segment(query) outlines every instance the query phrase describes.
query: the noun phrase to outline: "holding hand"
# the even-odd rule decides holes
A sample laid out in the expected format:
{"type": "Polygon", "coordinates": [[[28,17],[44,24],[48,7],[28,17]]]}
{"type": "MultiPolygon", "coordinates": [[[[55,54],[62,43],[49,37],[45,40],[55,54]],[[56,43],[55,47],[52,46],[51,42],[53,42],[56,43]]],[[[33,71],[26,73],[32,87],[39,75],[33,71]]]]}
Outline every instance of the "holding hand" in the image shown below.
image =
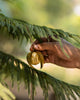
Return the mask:
{"type": "Polygon", "coordinates": [[[47,40],[47,38],[40,38],[42,42],[41,43],[37,40],[32,44],[30,50],[33,51],[39,51],[43,54],[45,61],[45,63],[54,63],[54,64],[69,68],[80,68],[80,49],[78,49],[71,45],[70,43],[63,39],[61,39],[64,51],[66,52],[69,57],[69,58],[64,54],[58,41],[53,40],[50,36],[47,40]]]}

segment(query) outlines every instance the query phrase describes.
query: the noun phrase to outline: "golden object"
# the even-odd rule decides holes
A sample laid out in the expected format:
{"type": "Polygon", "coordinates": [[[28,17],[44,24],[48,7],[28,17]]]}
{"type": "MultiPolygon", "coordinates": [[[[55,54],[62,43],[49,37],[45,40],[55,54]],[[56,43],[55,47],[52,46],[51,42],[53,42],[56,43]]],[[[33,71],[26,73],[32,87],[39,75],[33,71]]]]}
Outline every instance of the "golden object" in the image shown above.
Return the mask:
{"type": "Polygon", "coordinates": [[[42,69],[44,61],[44,58],[41,52],[37,51],[35,52],[31,52],[27,54],[27,61],[29,65],[33,68],[34,68],[33,65],[36,65],[40,63],[42,69]]]}

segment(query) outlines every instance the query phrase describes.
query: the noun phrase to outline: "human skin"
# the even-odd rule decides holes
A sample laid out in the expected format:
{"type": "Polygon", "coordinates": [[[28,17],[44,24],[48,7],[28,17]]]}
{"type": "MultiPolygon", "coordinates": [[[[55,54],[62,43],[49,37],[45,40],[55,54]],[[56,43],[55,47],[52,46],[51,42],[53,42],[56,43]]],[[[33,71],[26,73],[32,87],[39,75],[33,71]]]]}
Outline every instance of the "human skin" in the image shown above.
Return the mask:
{"type": "Polygon", "coordinates": [[[50,37],[48,38],[50,39],[44,38],[39,38],[43,41],[41,43],[37,40],[32,44],[30,50],[33,51],[39,51],[43,54],[45,62],[46,63],[52,63],[63,67],[70,68],[79,68],[80,70],[80,49],[79,49],[75,47],[67,41],[61,38],[61,40],[63,47],[64,50],[69,57],[66,56],[62,50],[60,45],[59,42],[54,40],[50,37]]]}

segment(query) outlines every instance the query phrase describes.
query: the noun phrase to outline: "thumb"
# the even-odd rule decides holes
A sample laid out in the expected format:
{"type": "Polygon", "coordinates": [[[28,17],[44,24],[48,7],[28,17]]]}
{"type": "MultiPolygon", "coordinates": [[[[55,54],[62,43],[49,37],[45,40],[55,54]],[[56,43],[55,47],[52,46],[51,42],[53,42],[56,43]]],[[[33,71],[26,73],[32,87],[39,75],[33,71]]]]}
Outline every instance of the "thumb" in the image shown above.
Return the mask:
{"type": "Polygon", "coordinates": [[[36,44],[34,45],[34,49],[37,50],[43,51],[44,50],[53,50],[53,46],[51,42],[43,42],[45,43],[36,44]]]}

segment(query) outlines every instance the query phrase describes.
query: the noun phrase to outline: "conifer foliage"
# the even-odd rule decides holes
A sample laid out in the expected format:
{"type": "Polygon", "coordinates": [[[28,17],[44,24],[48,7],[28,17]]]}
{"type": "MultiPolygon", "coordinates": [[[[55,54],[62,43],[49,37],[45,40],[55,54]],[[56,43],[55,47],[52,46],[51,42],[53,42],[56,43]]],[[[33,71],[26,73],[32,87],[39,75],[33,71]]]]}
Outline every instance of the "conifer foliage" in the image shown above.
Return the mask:
{"type": "MultiPolygon", "coordinates": [[[[71,100],[72,97],[74,99],[72,100],[77,100],[77,96],[78,97],[80,98],[80,86],[77,86],[66,83],[55,78],[51,76],[44,72],[34,69],[33,69],[28,65],[22,61],[9,54],[4,53],[6,52],[0,51],[0,83],[4,85],[3,87],[4,88],[6,82],[4,80],[6,77],[11,78],[12,82],[12,86],[14,86],[14,82],[17,81],[18,85],[18,88],[22,81],[25,85],[27,90],[28,90],[28,94],[30,95],[30,84],[32,84],[32,100],[34,100],[34,97],[36,85],[39,81],[39,84],[43,91],[44,99],[47,100],[48,100],[48,91],[51,86],[55,94],[56,98],[56,100],[67,100],[65,99],[71,100]]],[[[80,35],[71,34],[62,30],[58,29],[54,29],[43,26],[32,25],[22,20],[17,19],[9,18],[2,14],[0,14],[0,31],[3,27],[4,30],[6,28],[8,32],[8,36],[9,35],[13,37],[13,39],[17,39],[19,40],[25,37],[27,41],[31,41],[37,39],[39,39],[41,37],[48,37],[49,35],[55,40],[59,41],[60,45],[61,43],[60,37],[61,38],[65,39],[70,42],[75,46],[79,48],[80,48],[80,35]],[[56,34],[57,38],[55,36],[56,34]]],[[[9,93],[7,93],[8,95],[6,96],[10,96],[9,95],[13,98],[7,100],[11,100],[15,99],[14,96],[9,93]]],[[[5,100],[7,99],[3,98],[3,94],[1,90],[1,85],[0,87],[0,91],[2,94],[2,95],[0,94],[0,97],[5,100]]],[[[63,49],[62,44],[61,47],[64,53],[65,53],[63,49]]],[[[3,91],[5,95],[5,93],[7,92],[3,91]]]]}

